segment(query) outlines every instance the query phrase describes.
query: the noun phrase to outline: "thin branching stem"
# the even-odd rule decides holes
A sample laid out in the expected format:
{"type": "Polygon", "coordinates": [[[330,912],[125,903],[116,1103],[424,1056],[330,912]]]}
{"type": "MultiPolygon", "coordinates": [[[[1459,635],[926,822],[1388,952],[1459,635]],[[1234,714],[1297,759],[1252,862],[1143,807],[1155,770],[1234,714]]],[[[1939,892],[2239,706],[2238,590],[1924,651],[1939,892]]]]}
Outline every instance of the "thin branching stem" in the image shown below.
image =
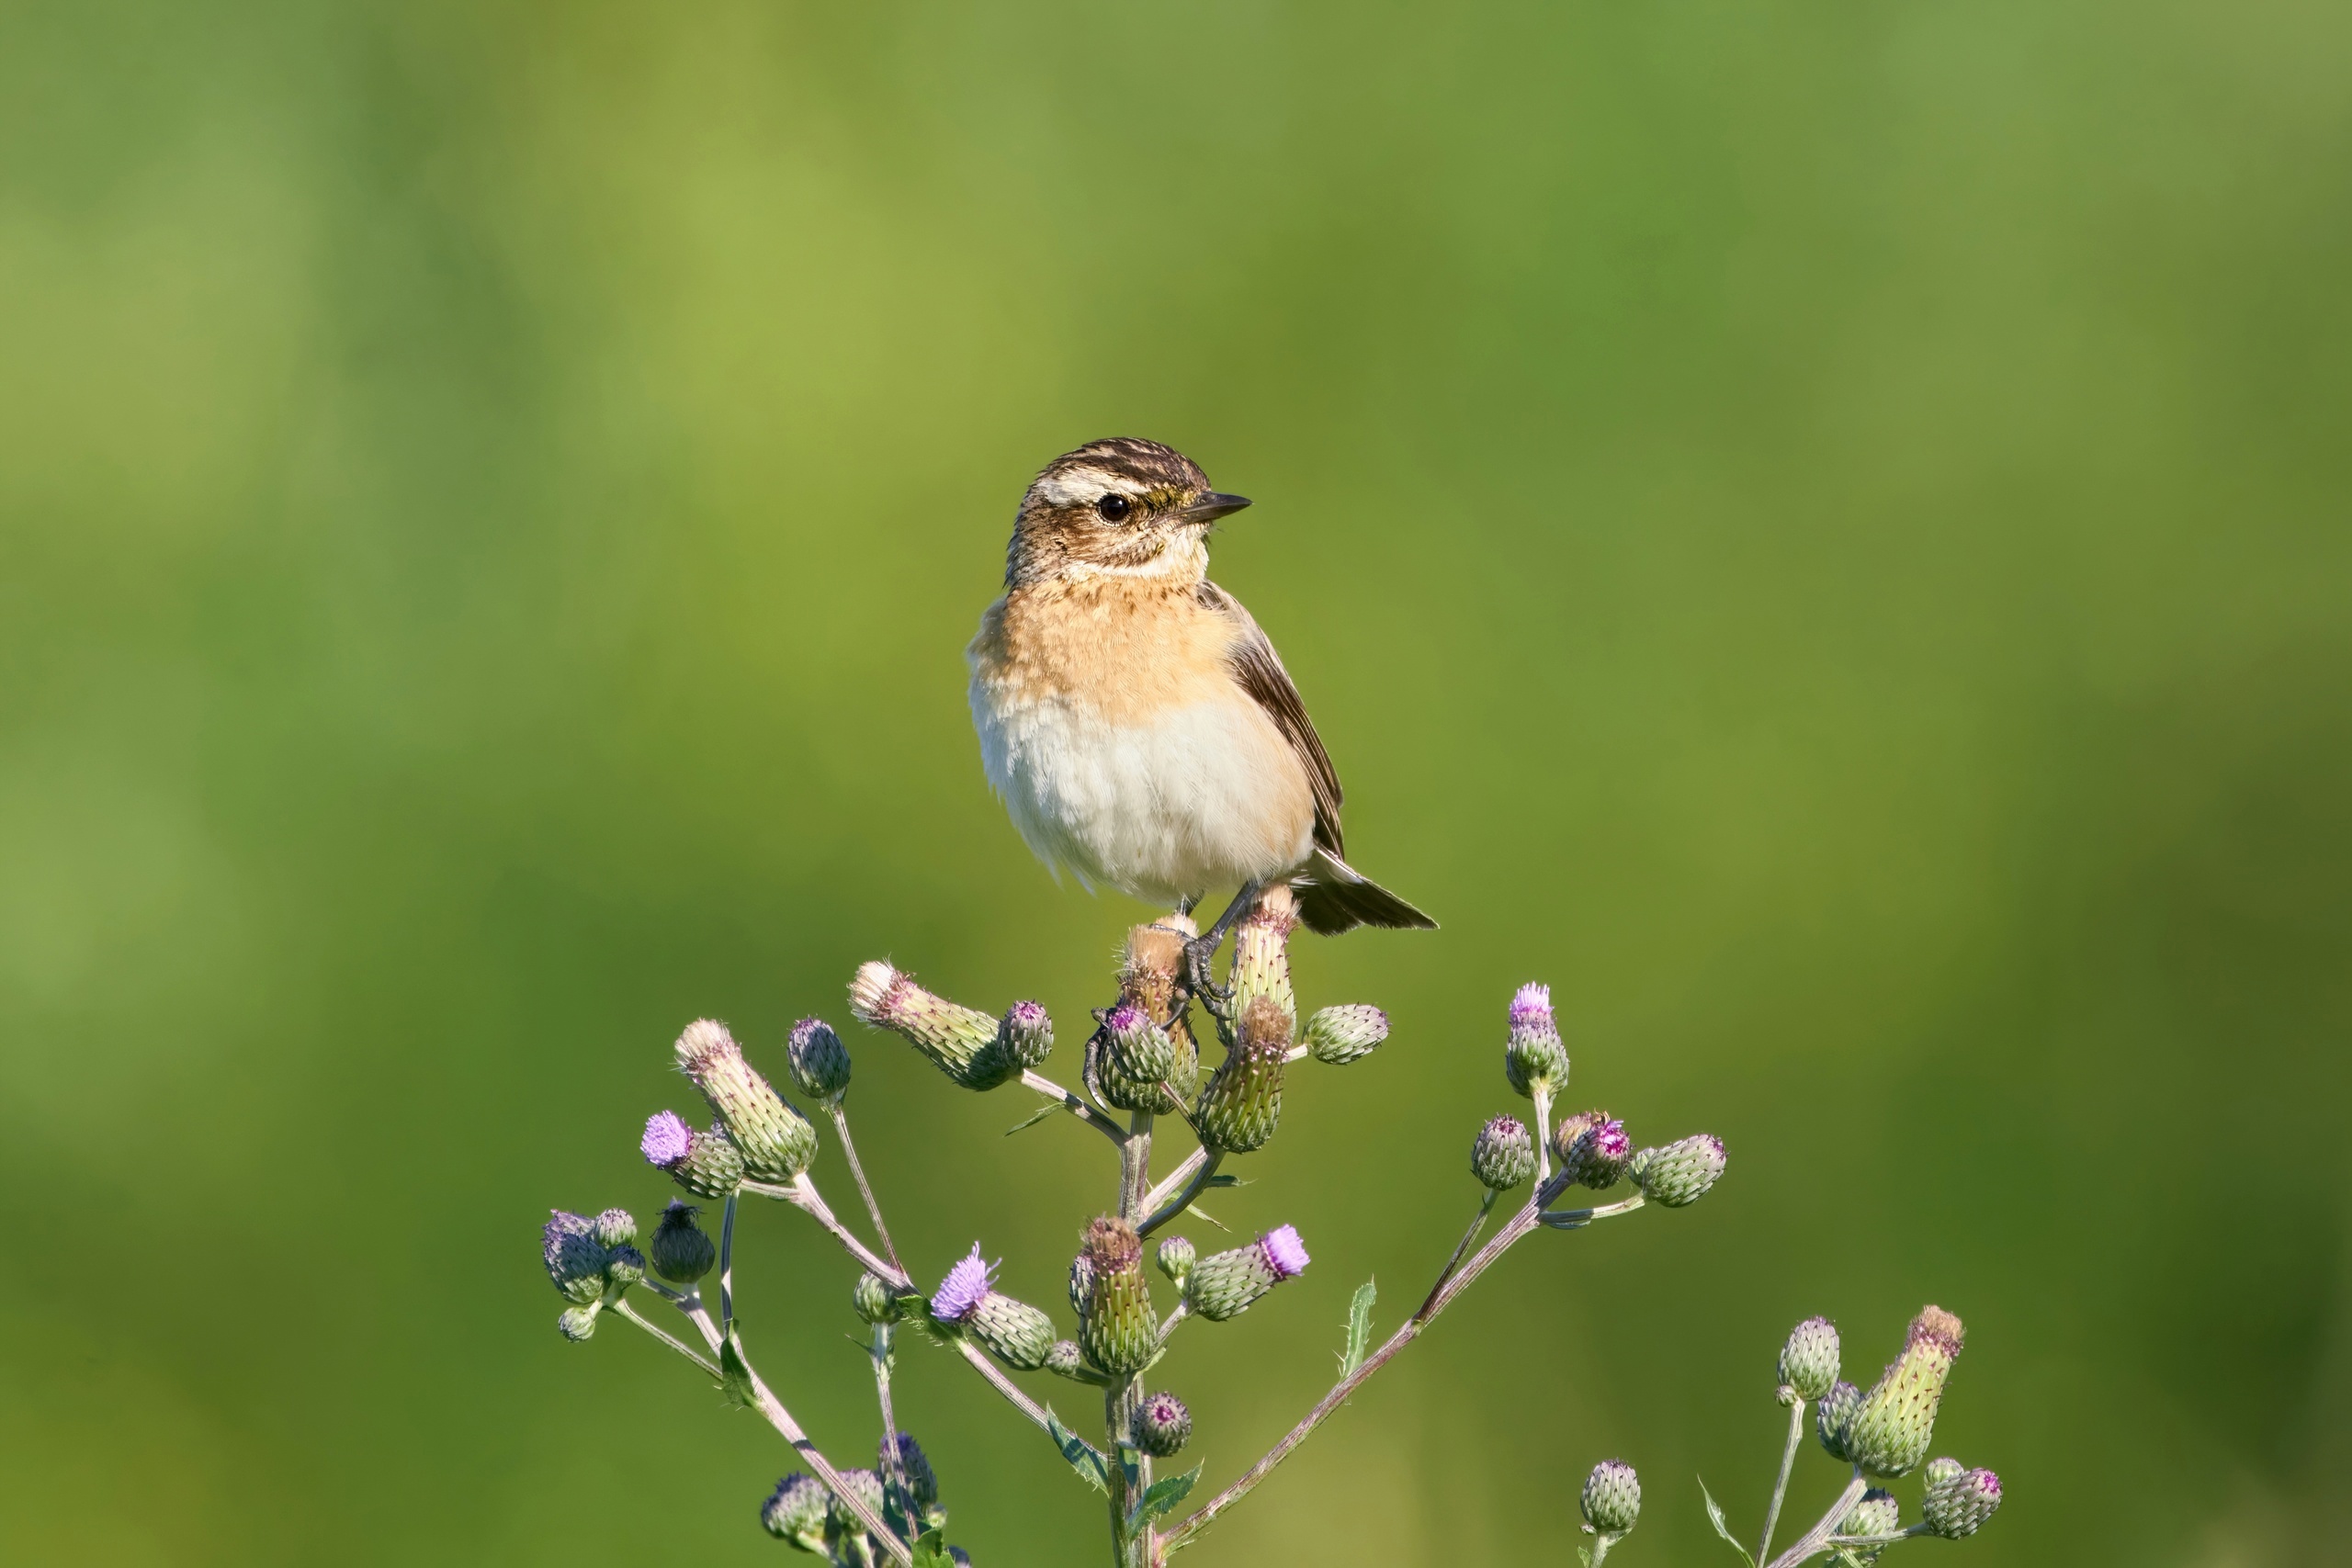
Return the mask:
{"type": "Polygon", "coordinates": [[[1125,1145],[1126,1134],[1114,1121],[1096,1110],[1075,1093],[1034,1070],[1023,1070],[1020,1080],[1023,1086],[1059,1104],[1083,1122],[1100,1132],[1116,1145],[1125,1145]]]}
{"type": "Polygon", "coordinates": [[[811,1179],[803,1171],[789,1186],[751,1181],[742,1182],[741,1190],[788,1202],[810,1214],[864,1267],[900,1292],[914,1289],[911,1277],[897,1263],[877,1255],[841,1224],[818,1191],[811,1179]]]}
{"type": "Polygon", "coordinates": [[[883,1250],[901,1273],[905,1271],[885,1224],[877,1201],[855,1150],[843,1101],[837,1098],[828,1103],[843,1153],[866,1207],[883,1250]]]}
{"type": "Polygon", "coordinates": [[[1154,1207],[1151,1194],[1145,1194],[1141,1209],[1149,1216],[1137,1224],[1138,1235],[1148,1236],[1158,1229],[1180,1217],[1207,1187],[1224,1158],[1224,1151],[1196,1151],[1190,1179],[1176,1195],[1154,1207]]]}
{"type": "Polygon", "coordinates": [[[1801,1442],[1806,1403],[1803,1398],[1796,1398],[1791,1408],[1791,1420],[1783,1454],[1773,1491],[1771,1495],[1755,1561],[1759,1563],[1769,1561],[1770,1544],[1783,1505],[1796,1454],[1801,1442]]]}
{"type": "Polygon", "coordinates": [[[1867,1480],[1858,1465],[1849,1485],[1811,1529],[1788,1550],[1770,1562],[1767,1568],[1794,1568],[1822,1551],[1867,1488],[1867,1480]]]}
{"type": "Polygon", "coordinates": [[[1166,1177],[1158,1183],[1147,1193],[1142,1206],[1146,1213],[1156,1216],[1173,1194],[1186,1186],[1210,1156],[1206,1148],[1196,1148],[1166,1177]]]}
{"type": "Polygon", "coordinates": [[[615,1303],[610,1310],[639,1326],[677,1353],[690,1360],[716,1381],[721,1378],[719,1368],[672,1335],[639,1314],[623,1300],[615,1303]]]}
{"type": "Polygon", "coordinates": [[[731,1256],[738,1206],[738,1195],[731,1191],[725,1201],[722,1216],[720,1247],[718,1259],[722,1336],[726,1327],[731,1325],[733,1317],[731,1278],[731,1256]]]}

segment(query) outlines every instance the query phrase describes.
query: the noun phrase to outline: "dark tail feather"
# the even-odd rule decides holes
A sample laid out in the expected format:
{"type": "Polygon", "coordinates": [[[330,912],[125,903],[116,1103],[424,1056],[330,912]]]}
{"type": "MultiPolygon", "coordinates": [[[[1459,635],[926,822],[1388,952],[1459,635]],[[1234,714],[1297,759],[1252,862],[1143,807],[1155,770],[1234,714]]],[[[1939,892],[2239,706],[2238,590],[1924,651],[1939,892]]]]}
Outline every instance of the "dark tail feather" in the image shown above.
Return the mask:
{"type": "Polygon", "coordinates": [[[1435,929],[1437,922],[1403,899],[1359,874],[1341,860],[1323,850],[1316,851],[1306,873],[1292,883],[1303,923],[1317,934],[1333,935],[1362,926],[1393,929],[1435,929]]]}

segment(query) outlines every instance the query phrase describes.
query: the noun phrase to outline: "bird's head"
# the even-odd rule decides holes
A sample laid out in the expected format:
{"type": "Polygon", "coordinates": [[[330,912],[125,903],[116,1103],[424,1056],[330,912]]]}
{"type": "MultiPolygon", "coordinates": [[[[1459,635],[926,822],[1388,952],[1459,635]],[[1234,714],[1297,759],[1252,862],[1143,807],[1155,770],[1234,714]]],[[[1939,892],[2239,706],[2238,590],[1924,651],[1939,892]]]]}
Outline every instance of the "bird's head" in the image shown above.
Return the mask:
{"type": "Polygon", "coordinates": [[[1216,521],[1250,504],[1246,498],[1215,491],[1197,465],[1168,446],[1138,438],[1120,437],[1094,441],[1055,459],[1041,471],[1023,498],[1008,555],[1007,585],[1092,575],[1199,581],[1206,570],[1205,536],[1216,521]]]}

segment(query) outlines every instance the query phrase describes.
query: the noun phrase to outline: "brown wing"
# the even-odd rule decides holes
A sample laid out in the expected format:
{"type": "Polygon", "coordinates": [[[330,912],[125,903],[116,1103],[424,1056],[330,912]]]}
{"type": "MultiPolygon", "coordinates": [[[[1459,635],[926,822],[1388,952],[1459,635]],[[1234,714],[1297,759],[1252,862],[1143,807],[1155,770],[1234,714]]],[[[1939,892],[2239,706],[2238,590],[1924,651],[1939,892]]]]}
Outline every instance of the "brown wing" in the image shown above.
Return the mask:
{"type": "Polygon", "coordinates": [[[1306,771],[1313,794],[1316,810],[1315,843],[1336,857],[1344,855],[1340,817],[1343,795],[1340,782],[1295,684],[1268,637],[1237,599],[1205,579],[1197,586],[1198,602],[1204,607],[1233,621],[1237,633],[1227,653],[1227,663],[1238,683],[1281,730],[1306,771]]]}

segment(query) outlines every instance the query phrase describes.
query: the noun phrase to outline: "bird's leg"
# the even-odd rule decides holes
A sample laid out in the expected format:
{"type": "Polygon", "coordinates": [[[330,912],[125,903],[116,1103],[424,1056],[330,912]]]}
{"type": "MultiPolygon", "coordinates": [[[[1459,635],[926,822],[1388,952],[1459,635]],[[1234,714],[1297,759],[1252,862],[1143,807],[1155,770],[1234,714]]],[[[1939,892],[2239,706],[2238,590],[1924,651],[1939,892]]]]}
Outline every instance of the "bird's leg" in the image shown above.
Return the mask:
{"type": "Polygon", "coordinates": [[[1218,987],[1214,980],[1213,961],[1225,938],[1233,926],[1254,908],[1264,883],[1255,878],[1243,886],[1209,930],[1185,942],[1185,974],[1187,988],[1193,995],[1209,1002],[1214,1009],[1230,1000],[1231,989],[1218,987]]]}

